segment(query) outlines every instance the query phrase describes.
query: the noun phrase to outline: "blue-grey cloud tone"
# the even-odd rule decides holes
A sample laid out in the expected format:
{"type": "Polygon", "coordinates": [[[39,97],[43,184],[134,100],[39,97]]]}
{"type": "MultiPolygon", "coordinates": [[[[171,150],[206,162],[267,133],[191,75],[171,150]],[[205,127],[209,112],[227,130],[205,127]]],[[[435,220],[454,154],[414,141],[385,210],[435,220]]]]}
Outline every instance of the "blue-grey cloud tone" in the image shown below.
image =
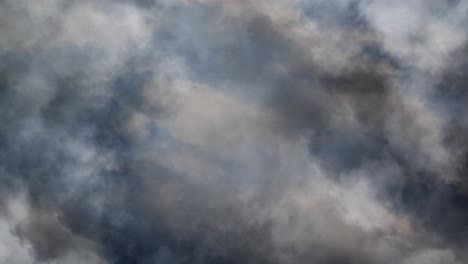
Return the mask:
{"type": "Polygon", "coordinates": [[[0,263],[25,264],[183,264],[187,263],[342,264],[460,264],[468,262],[468,163],[466,70],[468,1],[300,0],[121,0],[85,1],[49,0],[2,0],[0,10],[0,263]]]}

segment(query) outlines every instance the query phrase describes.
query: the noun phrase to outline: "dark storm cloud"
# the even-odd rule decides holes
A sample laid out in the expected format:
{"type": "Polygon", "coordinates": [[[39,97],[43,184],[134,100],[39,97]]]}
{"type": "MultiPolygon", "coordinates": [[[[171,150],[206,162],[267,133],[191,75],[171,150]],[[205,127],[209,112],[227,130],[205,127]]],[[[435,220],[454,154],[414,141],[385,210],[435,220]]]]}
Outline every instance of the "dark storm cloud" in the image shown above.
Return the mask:
{"type": "Polygon", "coordinates": [[[445,5],[414,0],[387,4],[383,1],[221,1],[45,1],[14,0],[0,2],[0,198],[0,262],[24,264],[33,263],[144,263],[355,263],[452,264],[465,262],[468,195],[465,182],[466,162],[464,96],[463,58],[466,34],[462,27],[468,5],[460,1],[445,5]]]}

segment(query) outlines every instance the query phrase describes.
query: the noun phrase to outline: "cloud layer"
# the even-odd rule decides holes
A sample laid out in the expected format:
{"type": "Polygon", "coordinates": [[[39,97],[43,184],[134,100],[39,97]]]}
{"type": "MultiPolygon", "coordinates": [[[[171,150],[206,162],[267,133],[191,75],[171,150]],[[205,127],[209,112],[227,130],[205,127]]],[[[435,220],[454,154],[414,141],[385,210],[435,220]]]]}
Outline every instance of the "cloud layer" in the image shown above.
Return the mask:
{"type": "Polygon", "coordinates": [[[0,0],[0,247],[0,263],[27,264],[78,264],[287,263],[348,264],[352,263],[459,264],[467,262],[468,206],[467,164],[466,68],[468,1],[427,1],[341,0],[337,1],[267,0],[244,1],[196,0],[191,1],[141,0],[64,1],[0,0]]]}

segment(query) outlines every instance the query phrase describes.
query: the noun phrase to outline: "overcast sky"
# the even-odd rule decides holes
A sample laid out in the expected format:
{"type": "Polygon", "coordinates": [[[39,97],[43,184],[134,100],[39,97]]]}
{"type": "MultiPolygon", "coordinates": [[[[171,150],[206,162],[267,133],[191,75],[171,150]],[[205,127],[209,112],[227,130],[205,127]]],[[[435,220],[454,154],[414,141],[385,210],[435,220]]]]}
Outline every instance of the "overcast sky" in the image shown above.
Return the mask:
{"type": "Polygon", "coordinates": [[[457,0],[19,0],[0,0],[0,264],[459,264],[468,263],[468,31],[468,0],[457,0]]]}

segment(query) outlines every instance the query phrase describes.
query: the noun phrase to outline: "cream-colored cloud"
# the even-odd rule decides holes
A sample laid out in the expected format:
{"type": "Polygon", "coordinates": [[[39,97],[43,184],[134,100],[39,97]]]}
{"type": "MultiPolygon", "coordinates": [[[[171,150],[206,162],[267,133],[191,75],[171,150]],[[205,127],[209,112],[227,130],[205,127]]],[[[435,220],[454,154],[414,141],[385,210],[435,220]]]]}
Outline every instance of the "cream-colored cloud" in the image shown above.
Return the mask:
{"type": "MultiPolygon", "coordinates": [[[[404,252],[411,252],[411,248],[415,246],[411,241],[418,241],[423,234],[417,232],[413,229],[410,218],[395,213],[378,201],[372,189],[365,180],[348,184],[340,184],[332,181],[322,176],[316,176],[310,180],[309,184],[298,188],[289,190],[280,203],[272,210],[274,226],[273,230],[274,238],[280,251],[292,247],[302,254],[306,255],[308,251],[315,247],[336,249],[340,252],[353,252],[374,261],[398,261],[404,252]]],[[[312,254],[318,261],[328,253],[319,251],[312,254]]]]}
{"type": "Polygon", "coordinates": [[[420,168],[424,167],[433,171],[442,176],[447,181],[455,180],[453,174],[453,165],[456,161],[454,154],[444,143],[444,127],[445,125],[444,120],[431,106],[430,102],[425,100],[425,98],[417,95],[407,96],[397,94],[388,109],[385,131],[389,139],[395,148],[404,153],[410,153],[414,156],[408,158],[414,160],[414,164],[420,168]]]}

